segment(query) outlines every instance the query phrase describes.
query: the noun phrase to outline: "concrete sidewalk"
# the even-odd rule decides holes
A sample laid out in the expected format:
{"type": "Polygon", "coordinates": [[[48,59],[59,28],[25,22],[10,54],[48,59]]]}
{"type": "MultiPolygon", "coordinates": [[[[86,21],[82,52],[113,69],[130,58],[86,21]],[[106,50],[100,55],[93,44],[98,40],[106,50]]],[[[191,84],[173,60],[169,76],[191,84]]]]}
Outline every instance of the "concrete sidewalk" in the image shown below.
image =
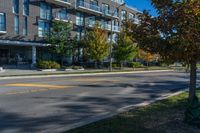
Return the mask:
{"type": "Polygon", "coordinates": [[[50,77],[54,76],[58,77],[56,76],[79,76],[84,75],[88,76],[89,75],[106,74],[106,73],[111,74],[128,73],[136,73],[147,72],[151,72],[174,71],[169,69],[157,70],[140,70],[142,69],[134,70],[130,70],[132,69],[126,70],[115,70],[111,72],[110,72],[106,69],[93,69],[79,70],[61,71],[39,71],[35,69],[31,70],[25,69],[5,69],[2,71],[0,71],[0,77],[3,78],[16,78],[23,77],[21,78],[34,77],[41,77],[50,76],[50,77]]]}

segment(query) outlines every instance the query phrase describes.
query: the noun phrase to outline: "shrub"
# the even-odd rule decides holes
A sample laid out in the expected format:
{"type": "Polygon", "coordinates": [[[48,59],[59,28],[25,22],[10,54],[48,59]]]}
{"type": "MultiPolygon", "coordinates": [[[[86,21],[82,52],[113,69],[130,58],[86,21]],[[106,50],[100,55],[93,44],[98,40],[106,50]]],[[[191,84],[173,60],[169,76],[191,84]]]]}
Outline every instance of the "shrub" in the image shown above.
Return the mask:
{"type": "Polygon", "coordinates": [[[120,66],[120,64],[118,63],[112,63],[112,67],[115,68],[119,68],[120,66]]]}
{"type": "Polygon", "coordinates": [[[83,67],[81,66],[72,66],[72,69],[76,69],[75,70],[79,69],[83,69],[83,67]]]}
{"type": "Polygon", "coordinates": [[[126,65],[129,65],[127,66],[133,68],[137,68],[144,67],[142,66],[144,65],[139,62],[130,62],[126,65]]]}
{"type": "Polygon", "coordinates": [[[37,64],[37,68],[44,69],[60,69],[60,64],[56,63],[58,62],[52,61],[46,61],[40,60],[42,61],[38,61],[37,64]]]}

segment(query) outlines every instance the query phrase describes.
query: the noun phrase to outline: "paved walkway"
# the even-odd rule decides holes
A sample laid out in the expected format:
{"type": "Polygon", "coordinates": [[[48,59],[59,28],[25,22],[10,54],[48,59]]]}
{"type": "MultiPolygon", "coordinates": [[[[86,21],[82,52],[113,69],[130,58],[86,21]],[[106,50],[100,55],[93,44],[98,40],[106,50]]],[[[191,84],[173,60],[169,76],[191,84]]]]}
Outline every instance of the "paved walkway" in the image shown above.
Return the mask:
{"type": "Polygon", "coordinates": [[[61,71],[49,71],[51,72],[45,71],[32,70],[24,69],[25,70],[21,69],[5,69],[2,71],[0,71],[0,77],[11,76],[19,76],[34,75],[45,75],[60,74],[65,74],[76,73],[89,72],[87,73],[91,72],[106,71],[108,70],[101,70],[103,69],[99,70],[77,70],[61,71]]]}

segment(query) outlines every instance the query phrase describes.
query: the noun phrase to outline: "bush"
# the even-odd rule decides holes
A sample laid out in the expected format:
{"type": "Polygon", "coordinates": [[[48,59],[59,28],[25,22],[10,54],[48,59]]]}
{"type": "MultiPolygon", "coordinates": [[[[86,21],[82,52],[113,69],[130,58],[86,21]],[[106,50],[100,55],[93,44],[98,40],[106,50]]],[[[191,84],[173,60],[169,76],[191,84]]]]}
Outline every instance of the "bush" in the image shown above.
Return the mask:
{"type": "Polygon", "coordinates": [[[144,67],[142,66],[144,65],[139,62],[130,62],[126,65],[129,65],[127,66],[133,68],[137,68],[144,67]]]}
{"type": "Polygon", "coordinates": [[[112,63],[112,67],[115,68],[119,68],[120,66],[120,64],[118,63],[112,63]]]}
{"type": "Polygon", "coordinates": [[[37,64],[37,68],[44,69],[60,69],[61,66],[59,66],[61,65],[54,61],[38,61],[37,64]]]}
{"type": "Polygon", "coordinates": [[[74,70],[81,69],[85,69],[81,66],[72,66],[72,69],[76,69],[74,70]]]}

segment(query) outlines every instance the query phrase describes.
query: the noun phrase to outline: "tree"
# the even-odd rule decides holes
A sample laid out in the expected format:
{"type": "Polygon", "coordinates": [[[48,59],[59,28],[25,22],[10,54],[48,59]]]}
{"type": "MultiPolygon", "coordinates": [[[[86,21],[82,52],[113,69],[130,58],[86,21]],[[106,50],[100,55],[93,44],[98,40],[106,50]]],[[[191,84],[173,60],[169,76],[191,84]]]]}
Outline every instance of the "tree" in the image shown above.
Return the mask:
{"type": "Polygon", "coordinates": [[[196,95],[196,84],[197,74],[196,69],[197,69],[196,65],[200,58],[200,1],[198,0],[151,0],[152,4],[157,10],[158,16],[152,17],[146,10],[140,17],[141,21],[139,25],[132,24],[129,33],[131,35],[136,39],[138,43],[140,48],[144,49],[144,50],[152,53],[159,54],[164,60],[173,61],[178,61],[188,63],[190,64],[190,79],[189,90],[188,107],[186,113],[186,121],[191,124],[194,124],[200,126],[200,105],[198,99],[196,95]]]}
{"type": "Polygon", "coordinates": [[[64,57],[65,57],[71,53],[70,50],[72,50],[73,44],[73,39],[71,37],[72,24],[67,22],[59,21],[53,21],[51,30],[50,31],[45,38],[46,41],[51,44],[50,49],[53,52],[59,55],[61,59],[61,65],[63,65],[64,57]]]}
{"type": "Polygon", "coordinates": [[[143,51],[145,50],[140,49],[139,52],[139,58],[144,59],[142,60],[146,61],[147,68],[149,66],[149,62],[154,61],[156,61],[158,57],[157,55],[156,57],[156,55],[149,52],[143,51]]]}
{"type": "Polygon", "coordinates": [[[113,52],[113,56],[116,61],[121,64],[121,69],[123,66],[124,61],[130,60],[136,57],[138,53],[138,51],[137,44],[132,41],[130,36],[129,36],[124,32],[122,30],[118,37],[118,39],[115,45],[114,44],[113,52]]]}
{"type": "Polygon", "coordinates": [[[109,52],[109,44],[107,40],[107,35],[105,30],[101,29],[98,23],[97,23],[93,29],[91,31],[87,32],[83,41],[84,43],[84,52],[85,56],[95,61],[95,66],[97,69],[97,62],[99,62],[106,58],[108,56],[109,52]]]}

